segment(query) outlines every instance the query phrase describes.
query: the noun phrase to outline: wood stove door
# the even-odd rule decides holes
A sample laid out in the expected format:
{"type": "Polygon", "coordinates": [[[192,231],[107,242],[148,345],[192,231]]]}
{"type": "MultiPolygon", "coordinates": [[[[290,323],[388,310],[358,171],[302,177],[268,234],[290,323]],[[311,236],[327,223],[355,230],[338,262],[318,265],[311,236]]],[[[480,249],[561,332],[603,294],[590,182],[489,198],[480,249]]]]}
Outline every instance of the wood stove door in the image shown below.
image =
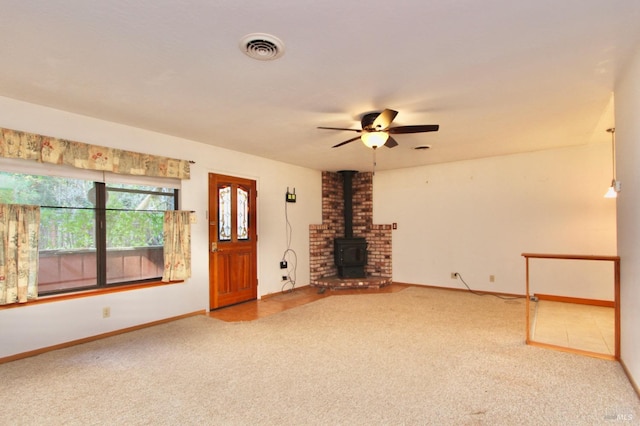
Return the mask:
{"type": "Polygon", "coordinates": [[[209,288],[210,310],[250,300],[257,299],[257,281],[256,182],[252,180],[216,174],[209,174],[209,288]]]}

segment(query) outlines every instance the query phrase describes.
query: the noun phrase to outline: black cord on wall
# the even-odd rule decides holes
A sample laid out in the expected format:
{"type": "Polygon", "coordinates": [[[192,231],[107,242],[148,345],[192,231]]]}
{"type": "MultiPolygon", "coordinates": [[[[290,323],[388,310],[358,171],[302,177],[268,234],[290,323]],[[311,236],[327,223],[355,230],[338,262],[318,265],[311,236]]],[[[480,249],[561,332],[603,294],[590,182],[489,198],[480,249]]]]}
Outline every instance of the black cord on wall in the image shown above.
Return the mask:
{"type": "Polygon", "coordinates": [[[281,289],[282,293],[286,293],[294,291],[297,277],[297,254],[291,247],[293,229],[288,217],[288,203],[285,199],[286,243],[287,247],[282,256],[282,261],[287,263],[287,272],[286,276],[287,278],[283,284],[281,289]]]}
{"type": "Polygon", "coordinates": [[[455,276],[460,279],[467,289],[470,292],[475,295],[479,296],[483,296],[490,295],[500,299],[507,300],[514,300],[518,299],[525,298],[525,296],[515,296],[511,297],[511,296],[508,297],[493,293],[483,292],[479,292],[472,290],[469,286],[465,281],[460,273],[456,272],[455,276]]]}

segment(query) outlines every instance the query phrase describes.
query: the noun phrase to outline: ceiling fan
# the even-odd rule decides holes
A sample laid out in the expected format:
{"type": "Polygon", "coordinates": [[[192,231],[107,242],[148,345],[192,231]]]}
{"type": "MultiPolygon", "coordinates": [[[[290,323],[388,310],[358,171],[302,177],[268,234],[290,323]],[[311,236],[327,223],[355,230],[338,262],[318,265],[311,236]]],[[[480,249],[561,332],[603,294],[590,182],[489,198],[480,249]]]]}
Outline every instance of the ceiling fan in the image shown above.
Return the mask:
{"type": "Polygon", "coordinates": [[[397,141],[390,135],[397,134],[401,134],[431,132],[438,131],[440,125],[414,125],[389,127],[399,112],[389,109],[383,111],[364,114],[361,120],[361,125],[362,129],[340,128],[334,127],[318,127],[318,129],[353,131],[362,134],[358,136],[340,143],[333,146],[335,148],[342,146],[359,139],[369,148],[376,149],[382,145],[392,148],[398,145],[397,141]]]}

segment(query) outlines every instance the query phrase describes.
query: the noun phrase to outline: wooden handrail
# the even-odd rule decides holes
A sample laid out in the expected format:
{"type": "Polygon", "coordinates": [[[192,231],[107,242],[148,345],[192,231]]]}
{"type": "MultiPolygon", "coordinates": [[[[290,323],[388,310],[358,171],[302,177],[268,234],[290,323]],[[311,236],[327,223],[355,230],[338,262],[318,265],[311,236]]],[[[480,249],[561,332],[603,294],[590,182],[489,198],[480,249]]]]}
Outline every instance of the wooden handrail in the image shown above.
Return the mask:
{"type": "Polygon", "coordinates": [[[591,255],[565,254],[552,254],[530,253],[522,253],[522,256],[526,258],[534,258],[557,259],[585,260],[620,261],[620,256],[613,256],[591,255]]]}

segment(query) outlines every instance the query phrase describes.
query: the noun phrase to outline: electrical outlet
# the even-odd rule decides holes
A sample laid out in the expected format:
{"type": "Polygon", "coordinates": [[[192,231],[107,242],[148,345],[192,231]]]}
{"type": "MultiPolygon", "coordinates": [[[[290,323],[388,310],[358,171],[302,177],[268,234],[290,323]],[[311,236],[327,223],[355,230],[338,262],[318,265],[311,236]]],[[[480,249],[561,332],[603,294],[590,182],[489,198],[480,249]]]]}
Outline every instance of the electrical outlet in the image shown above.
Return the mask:
{"type": "Polygon", "coordinates": [[[491,283],[495,282],[495,275],[490,275],[489,278],[489,282],[493,282],[491,283]]]}
{"type": "Polygon", "coordinates": [[[458,275],[457,272],[452,272],[451,275],[451,279],[457,279],[458,275]]]}
{"type": "Polygon", "coordinates": [[[289,188],[287,188],[286,197],[286,202],[293,203],[297,202],[296,201],[296,197],[295,188],[293,188],[293,192],[291,192],[290,193],[289,188]]]}
{"type": "Polygon", "coordinates": [[[284,260],[280,262],[280,269],[286,269],[288,266],[287,262],[288,261],[284,260]]]}
{"type": "Polygon", "coordinates": [[[286,281],[288,280],[288,276],[284,275],[282,277],[282,281],[286,281]]]}
{"type": "Polygon", "coordinates": [[[104,307],[102,310],[102,314],[103,318],[109,318],[110,316],[110,307],[104,307]]]}

